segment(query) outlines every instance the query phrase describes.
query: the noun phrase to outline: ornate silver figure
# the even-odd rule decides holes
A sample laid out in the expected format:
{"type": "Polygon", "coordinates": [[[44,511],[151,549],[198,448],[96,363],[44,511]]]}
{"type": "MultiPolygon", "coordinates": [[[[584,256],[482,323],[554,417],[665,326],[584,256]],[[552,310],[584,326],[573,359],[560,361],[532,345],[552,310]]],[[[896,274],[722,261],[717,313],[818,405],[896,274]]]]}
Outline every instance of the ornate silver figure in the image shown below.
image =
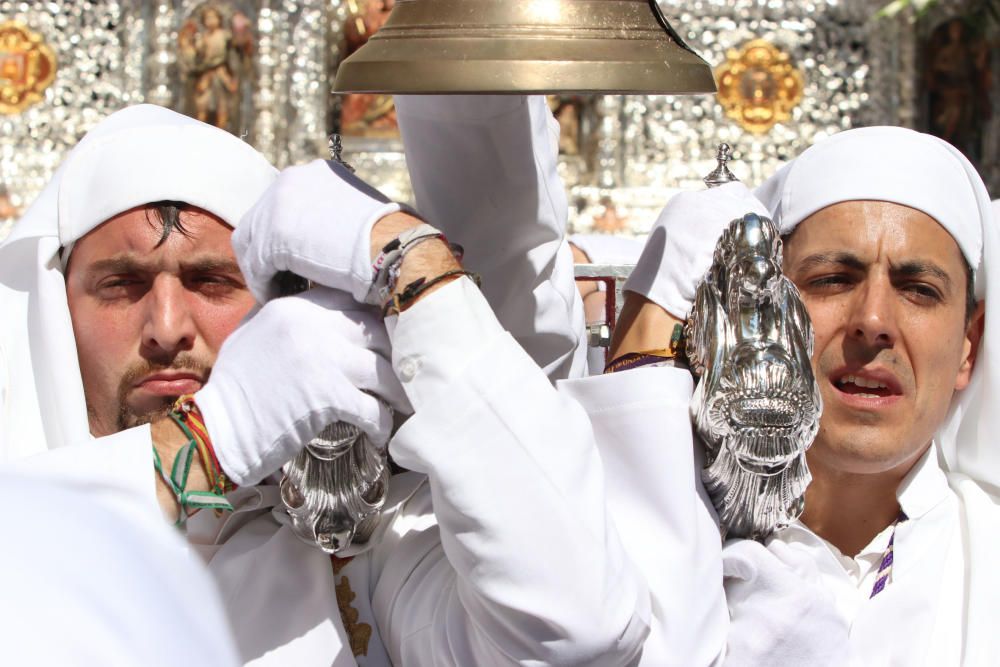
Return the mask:
{"type": "Polygon", "coordinates": [[[719,514],[724,536],[763,539],[799,516],[804,506],[804,492],[811,479],[804,454],[817,434],[822,399],[810,365],[813,343],[811,323],[795,285],[781,273],[782,241],[771,220],[751,213],[733,221],[717,243],[713,265],[698,288],[693,309],[685,328],[686,348],[692,371],[700,378],[692,404],[692,417],[697,433],[705,444],[707,457],[701,476],[719,514]]]}
{"type": "Polygon", "coordinates": [[[342,422],[329,425],[283,468],[284,475],[280,487],[282,501],[291,520],[291,528],[298,537],[317,546],[326,553],[336,554],[351,545],[368,542],[375,528],[389,487],[389,468],[385,449],[376,446],[355,426],[342,422]]]}
{"type": "Polygon", "coordinates": [[[718,147],[716,156],[717,164],[716,168],[707,176],[703,179],[706,185],[710,188],[715,187],[731,182],[739,180],[728,167],[727,164],[732,158],[732,151],[730,145],[726,143],[720,143],[718,147]]]}
{"type": "MultiPolygon", "coordinates": [[[[280,485],[282,502],[291,520],[291,528],[298,537],[330,554],[340,553],[352,544],[362,544],[369,540],[375,528],[388,491],[390,474],[386,448],[376,446],[357,426],[342,422],[327,425],[292,461],[283,466],[284,476],[280,485]]],[[[277,277],[284,293],[294,293],[309,288],[309,282],[287,271],[277,277]]],[[[337,133],[328,137],[331,159],[354,171],[342,158],[341,138],[337,133]]]]}

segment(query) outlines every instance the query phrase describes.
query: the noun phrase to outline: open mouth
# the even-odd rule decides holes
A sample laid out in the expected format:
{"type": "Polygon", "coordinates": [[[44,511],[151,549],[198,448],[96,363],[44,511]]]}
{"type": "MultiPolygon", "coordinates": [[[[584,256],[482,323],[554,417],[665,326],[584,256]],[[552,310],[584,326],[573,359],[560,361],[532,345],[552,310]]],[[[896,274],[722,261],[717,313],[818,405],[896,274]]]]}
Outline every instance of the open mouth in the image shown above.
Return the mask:
{"type": "Polygon", "coordinates": [[[846,394],[863,398],[885,398],[902,394],[900,385],[894,378],[886,377],[877,377],[865,374],[848,373],[833,381],[834,386],[840,391],[846,394]]]}

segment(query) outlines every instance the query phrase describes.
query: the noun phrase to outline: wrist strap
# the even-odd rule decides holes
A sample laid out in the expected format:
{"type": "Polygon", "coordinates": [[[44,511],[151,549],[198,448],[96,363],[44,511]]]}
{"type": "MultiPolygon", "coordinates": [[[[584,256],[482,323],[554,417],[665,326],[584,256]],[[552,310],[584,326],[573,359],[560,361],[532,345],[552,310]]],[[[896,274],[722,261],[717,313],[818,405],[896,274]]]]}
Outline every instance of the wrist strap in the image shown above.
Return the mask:
{"type": "Polygon", "coordinates": [[[434,227],[426,223],[422,223],[417,226],[407,230],[384,246],[372,263],[372,284],[364,300],[371,305],[380,306],[386,302],[394,289],[405,254],[424,241],[435,238],[445,239],[444,235],[434,227]]]}
{"type": "Polygon", "coordinates": [[[392,297],[385,305],[382,311],[383,317],[393,314],[398,314],[405,310],[424,292],[436,285],[456,277],[469,276],[478,287],[482,287],[479,274],[460,269],[449,271],[430,279],[420,278],[407,285],[403,290],[392,297]]]}
{"type": "Polygon", "coordinates": [[[628,353],[617,357],[606,365],[604,372],[605,374],[628,370],[643,366],[664,363],[668,361],[681,362],[685,359],[684,338],[684,325],[676,323],[671,332],[671,337],[667,347],[628,353]]]}

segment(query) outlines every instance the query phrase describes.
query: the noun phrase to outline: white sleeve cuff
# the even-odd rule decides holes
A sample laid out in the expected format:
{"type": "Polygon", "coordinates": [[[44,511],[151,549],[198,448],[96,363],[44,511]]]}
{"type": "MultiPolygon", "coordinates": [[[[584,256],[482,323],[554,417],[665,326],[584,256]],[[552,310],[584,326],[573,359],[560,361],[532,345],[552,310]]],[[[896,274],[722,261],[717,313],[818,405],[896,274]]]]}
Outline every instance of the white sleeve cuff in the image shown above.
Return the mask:
{"type": "Polygon", "coordinates": [[[397,317],[386,318],[386,324],[392,343],[392,365],[414,409],[418,410],[429,398],[442,391],[461,374],[481,350],[485,349],[493,339],[505,333],[483,295],[469,278],[461,277],[422,299],[397,317]]]}

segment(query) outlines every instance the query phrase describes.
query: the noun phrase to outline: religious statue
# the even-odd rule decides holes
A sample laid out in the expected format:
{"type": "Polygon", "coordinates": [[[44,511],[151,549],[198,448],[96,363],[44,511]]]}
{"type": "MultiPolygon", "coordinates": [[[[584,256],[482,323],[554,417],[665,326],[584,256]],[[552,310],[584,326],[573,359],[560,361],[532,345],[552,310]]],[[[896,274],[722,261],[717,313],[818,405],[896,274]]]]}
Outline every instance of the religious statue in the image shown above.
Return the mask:
{"type": "Polygon", "coordinates": [[[581,118],[583,107],[583,100],[580,96],[560,95],[550,95],[548,98],[549,106],[560,127],[559,152],[564,155],[579,155],[581,151],[580,143],[581,133],[581,118]]]}
{"type": "MultiPolygon", "coordinates": [[[[396,114],[391,95],[383,94],[358,93],[343,96],[340,120],[340,133],[345,136],[388,138],[395,138],[399,136],[396,114]]],[[[395,0],[348,0],[350,15],[344,26],[344,44],[342,50],[342,60],[348,57],[363,46],[373,34],[379,30],[386,21],[395,3],[395,0]]]]}
{"type": "Polygon", "coordinates": [[[973,37],[962,19],[955,18],[936,28],[930,39],[925,62],[925,83],[929,106],[929,129],[931,133],[944,139],[958,148],[974,161],[981,158],[981,138],[982,128],[991,115],[989,92],[991,77],[989,65],[990,51],[984,41],[973,37]]]}
{"type": "Polygon", "coordinates": [[[184,23],[178,34],[180,66],[185,75],[185,111],[199,120],[234,133],[238,132],[241,84],[249,68],[254,46],[251,22],[245,13],[214,2],[202,4],[184,23]]]}
{"type": "Polygon", "coordinates": [[[716,509],[724,536],[763,540],[798,517],[804,508],[804,493],[811,479],[804,454],[817,434],[822,402],[810,361],[813,349],[812,325],[795,285],[781,272],[782,240],[771,220],[750,213],[733,221],[717,243],[713,265],[697,289],[694,305],[685,330],[687,353],[693,373],[700,378],[692,402],[692,420],[707,452],[702,479],[716,509]]]}

